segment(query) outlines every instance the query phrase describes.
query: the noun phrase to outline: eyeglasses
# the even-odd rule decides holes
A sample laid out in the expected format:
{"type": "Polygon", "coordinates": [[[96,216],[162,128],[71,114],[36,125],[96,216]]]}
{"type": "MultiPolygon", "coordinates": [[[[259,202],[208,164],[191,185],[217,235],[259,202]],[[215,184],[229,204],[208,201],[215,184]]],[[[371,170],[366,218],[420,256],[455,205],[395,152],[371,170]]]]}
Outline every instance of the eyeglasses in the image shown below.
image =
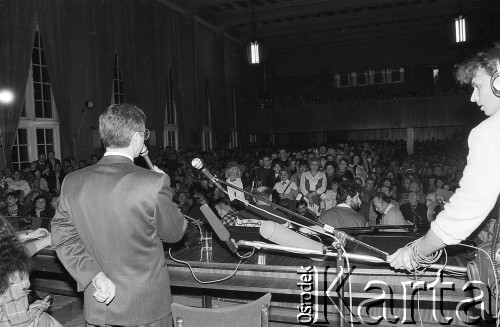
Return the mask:
{"type": "Polygon", "coordinates": [[[149,129],[145,129],[144,132],[139,132],[142,133],[143,133],[144,136],[144,140],[148,140],[148,139],[150,135],[150,131],[149,129]]]}

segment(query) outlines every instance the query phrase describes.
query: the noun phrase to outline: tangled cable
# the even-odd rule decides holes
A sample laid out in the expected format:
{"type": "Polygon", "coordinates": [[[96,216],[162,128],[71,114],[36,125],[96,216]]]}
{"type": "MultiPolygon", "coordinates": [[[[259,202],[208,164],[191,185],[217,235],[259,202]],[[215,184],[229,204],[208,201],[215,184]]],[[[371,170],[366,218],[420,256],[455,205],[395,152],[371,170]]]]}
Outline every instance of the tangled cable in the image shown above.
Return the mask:
{"type": "Polygon", "coordinates": [[[422,273],[432,264],[438,261],[441,256],[443,251],[442,249],[428,256],[421,255],[418,251],[422,238],[419,238],[407,244],[403,249],[403,251],[407,251],[411,261],[411,267],[405,267],[409,272],[417,274],[422,273]]]}

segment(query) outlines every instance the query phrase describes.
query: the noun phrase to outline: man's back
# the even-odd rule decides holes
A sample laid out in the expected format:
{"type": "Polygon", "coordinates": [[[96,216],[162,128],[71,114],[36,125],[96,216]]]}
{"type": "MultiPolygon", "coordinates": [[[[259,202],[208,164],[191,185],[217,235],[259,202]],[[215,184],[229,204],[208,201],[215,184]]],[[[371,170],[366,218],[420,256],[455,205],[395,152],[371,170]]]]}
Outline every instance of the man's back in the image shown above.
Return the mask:
{"type": "Polygon", "coordinates": [[[167,175],[163,175],[135,166],[131,160],[122,156],[106,156],[98,164],[67,175],[64,181],[57,212],[52,222],[53,244],[57,246],[57,252],[60,259],[79,284],[79,290],[85,289],[85,310],[87,322],[98,325],[138,325],[156,321],[168,315],[171,301],[169,279],[164,254],[162,241],[175,242],[182,238],[183,224],[183,217],[171,200],[170,180],[167,175]],[[97,302],[92,296],[94,289],[90,282],[96,273],[97,268],[116,284],[116,298],[108,305],[97,302]]]}
{"type": "Polygon", "coordinates": [[[360,227],[365,227],[367,224],[365,217],[351,208],[346,206],[338,206],[330,209],[326,211],[322,214],[320,218],[322,222],[335,228],[360,227]]]}

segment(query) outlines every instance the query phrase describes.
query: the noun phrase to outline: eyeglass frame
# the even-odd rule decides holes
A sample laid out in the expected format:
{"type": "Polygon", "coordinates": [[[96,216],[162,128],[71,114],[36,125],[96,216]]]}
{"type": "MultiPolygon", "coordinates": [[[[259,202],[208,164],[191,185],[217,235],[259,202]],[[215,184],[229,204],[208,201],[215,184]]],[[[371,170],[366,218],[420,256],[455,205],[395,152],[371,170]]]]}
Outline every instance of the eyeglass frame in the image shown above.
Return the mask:
{"type": "Polygon", "coordinates": [[[150,130],[146,128],[144,131],[138,133],[144,134],[143,135],[145,141],[149,139],[150,135],[150,130]]]}

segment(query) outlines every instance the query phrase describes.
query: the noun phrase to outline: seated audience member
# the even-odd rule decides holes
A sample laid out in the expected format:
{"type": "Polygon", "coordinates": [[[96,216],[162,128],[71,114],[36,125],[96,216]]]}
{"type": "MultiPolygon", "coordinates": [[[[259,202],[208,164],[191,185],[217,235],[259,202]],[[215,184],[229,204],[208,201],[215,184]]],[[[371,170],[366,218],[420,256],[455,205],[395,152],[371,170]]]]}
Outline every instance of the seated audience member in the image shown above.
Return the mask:
{"type": "Polygon", "coordinates": [[[231,201],[227,198],[220,198],[215,201],[215,208],[223,224],[227,226],[234,226],[237,224],[238,218],[238,213],[232,208],[231,207],[231,201]]]}
{"type": "Polygon", "coordinates": [[[294,182],[297,186],[300,186],[300,182],[302,174],[306,172],[309,169],[306,161],[302,160],[297,160],[297,172],[291,175],[290,180],[294,182]]]}
{"type": "Polygon", "coordinates": [[[199,183],[196,183],[193,187],[193,202],[189,209],[188,208],[187,216],[202,222],[207,221],[204,215],[201,211],[200,207],[205,204],[210,204],[211,202],[210,194],[204,189],[203,189],[199,183]]]}
{"type": "Polygon", "coordinates": [[[368,176],[366,171],[361,161],[361,157],[358,155],[354,155],[352,158],[351,166],[350,164],[349,169],[353,174],[353,176],[361,179],[363,185],[368,176]]]}
{"type": "Polygon", "coordinates": [[[259,186],[267,186],[267,180],[269,176],[273,174],[273,172],[271,160],[269,156],[264,156],[262,159],[262,167],[260,167],[259,172],[259,178],[262,185],[259,186]]]}
{"type": "Polygon", "coordinates": [[[289,154],[285,148],[280,148],[279,150],[278,157],[273,160],[273,164],[277,162],[278,163],[280,164],[281,168],[285,168],[288,167],[288,160],[289,154]]]}
{"type": "Polygon", "coordinates": [[[392,199],[384,193],[380,192],[373,198],[373,203],[374,207],[382,216],[380,221],[380,225],[403,225],[407,224],[407,223],[402,214],[400,210],[394,205],[391,202],[392,199]]]}
{"type": "Polygon", "coordinates": [[[436,192],[429,192],[426,196],[426,201],[425,203],[428,208],[432,203],[436,201],[436,192]]]}
{"type": "Polygon", "coordinates": [[[75,168],[79,169],[82,169],[86,167],[87,165],[87,161],[85,160],[82,160],[78,161],[78,166],[75,168]]]}
{"type": "Polygon", "coordinates": [[[21,180],[25,180],[26,181],[31,185],[35,177],[34,172],[30,163],[26,163],[21,173],[21,180]]]}
{"type": "Polygon", "coordinates": [[[16,232],[13,226],[4,218],[0,217],[0,239],[14,235],[23,245],[26,253],[30,257],[42,249],[51,245],[51,235],[49,231],[43,228],[39,228],[33,231],[20,231],[16,232]]]}
{"type": "Polygon", "coordinates": [[[51,205],[47,197],[43,195],[38,195],[34,200],[34,204],[29,214],[33,217],[46,218],[42,220],[41,228],[49,229],[51,220],[55,214],[55,209],[51,205]]]}
{"type": "Polygon", "coordinates": [[[273,189],[273,193],[275,202],[287,208],[289,208],[290,203],[295,200],[298,194],[298,189],[296,184],[288,179],[289,175],[288,171],[285,169],[281,169],[280,173],[280,177],[281,181],[276,183],[273,189]]]}
{"type": "Polygon", "coordinates": [[[331,185],[336,178],[337,180],[339,176],[336,174],[337,168],[337,166],[335,162],[331,161],[327,161],[325,164],[325,174],[327,181],[327,191],[328,189],[332,189],[331,186],[331,185]]]}
{"type": "MultiPolygon", "coordinates": [[[[226,180],[227,183],[236,187],[243,189],[243,184],[241,178],[242,173],[240,168],[238,164],[234,161],[229,163],[228,167],[225,174],[226,180]]],[[[230,200],[232,201],[236,199],[242,202],[247,203],[243,192],[229,186],[227,186],[227,192],[230,200]]]]}
{"type": "Polygon", "coordinates": [[[27,181],[23,180],[20,179],[21,175],[20,171],[15,171],[12,175],[12,179],[8,179],[6,180],[8,184],[9,188],[9,191],[13,191],[20,190],[23,192],[23,196],[25,196],[31,191],[31,187],[29,185],[27,181]]]}
{"type": "Polygon", "coordinates": [[[39,180],[40,185],[40,189],[44,191],[49,192],[49,186],[45,175],[42,175],[41,171],[37,170],[34,171],[35,179],[39,180]]]}
{"type": "Polygon", "coordinates": [[[362,200],[367,202],[369,203],[376,193],[375,186],[375,182],[373,178],[369,177],[370,178],[367,178],[365,182],[365,186],[363,188],[364,193],[364,197],[362,200]]]}
{"type": "Polygon", "coordinates": [[[32,188],[30,192],[24,199],[24,206],[28,207],[29,208],[34,204],[34,200],[38,195],[42,194],[48,197],[49,195],[47,192],[40,189],[40,180],[36,179],[33,180],[32,188]]]}
{"type": "Polygon", "coordinates": [[[98,163],[99,161],[99,157],[97,155],[93,154],[90,157],[90,165],[94,165],[98,163]]]}
{"type": "Polygon", "coordinates": [[[336,198],[337,202],[337,206],[330,209],[322,213],[319,220],[324,223],[335,228],[358,227],[363,227],[367,225],[367,221],[364,216],[356,211],[360,208],[361,202],[359,196],[360,186],[353,181],[348,180],[340,182],[340,183],[337,189],[337,194],[336,198]]]}
{"type": "Polygon", "coordinates": [[[300,190],[307,200],[310,205],[316,205],[319,209],[321,195],[326,191],[327,181],[325,173],[319,171],[319,161],[317,157],[312,157],[309,161],[309,171],[302,174],[300,182],[300,190]]]}
{"type": "Polygon", "coordinates": [[[1,209],[0,210],[0,214],[4,216],[17,217],[21,216],[25,216],[28,212],[29,211],[26,207],[19,203],[19,199],[20,195],[19,192],[10,192],[5,195],[7,206],[1,209]]]}
{"type": "Polygon", "coordinates": [[[49,151],[47,154],[47,160],[46,160],[49,167],[50,171],[54,170],[55,165],[57,164],[61,165],[61,161],[59,159],[55,158],[55,154],[54,151],[49,151]]]}
{"type": "Polygon", "coordinates": [[[272,202],[272,192],[270,188],[265,186],[261,186],[254,190],[254,199],[256,208],[249,206],[239,212],[239,218],[241,224],[246,226],[251,227],[261,224],[260,220],[268,220],[277,222],[282,224],[288,227],[288,222],[286,221],[287,217],[283,212],[278,210],[274,208],[267,202],[260,199],[262,198],[272,202]]]}
{"type": "Polygon", "coordinates": [[[344,180],[354,180],[354,176],[352,172],[348,169],[349,162],[347,161],[349,160],[344,157],[342,157],[338,160],[339,172],[339,176],[344,180]]]}
{"type": "Polygon", "coordinates": [[[272,166],[272,170],[267,177],[267,179],[265,185],[272,189],[273,189],[275,184],[280,181],[279,171],[280,172],[282,168],[282,167],[280,163],[278,162],[273,162],[272,166]]]}
{"type": "Polygon", "coordinates": [[[57,161],[54,165],[52,170],[50,171],[48,176],[46,177],[48,185],[49,191],[50,192],[56,195],[60,195],[60,191],[65,175],[65,173],[63,172],[61,164],[57,161]]]}
{"type": "Polygon", "coordinates": [[[402,214],[405,220],[416,225],[423,229],[427,229],[430,227],[429,223],[427,219],[427,207],[423,204],[418,202],[418,196],[416,192],[410,192],[408,195],[409,202],[402,204],[400,208],[402,214]]]}
{"type": "MultiPolygon", "coordinates": [[[[378,225],[381,217],[381,213],[378,212],[375,208],[373,202],[373,197],[372,199],[369,208],[369,225],[372,226],[378,225]]],[[[379,192],[386,194],[389,198],[390,191],[388,187],[387,186],[383,186],[379,188],[379,192]]],[[[391,198],[391,204],[397,208],[400,208],[400,204],[395,200],[391,198]]]]}
{"type": "Polygon", "coordinates": [[[186,215],[191,205],[188,201],[186,192],[180,191],[177,195],[177,201],[178,207],[182,214],[186,215]]]}
{"type": "Polygon", "coordinates": [[[30,257],[26,250],[15,235],[0,217],[0,325],[5,326],[30,326],[57,327],[62,326],[52,317],[44,312],[49,308],[50,304],[48,299],[35,301],[32,305],[28,305],[28,290],[30,286],[29,278],[30,262],[30,257]]]}
{"type": "Polygon", "coordinates": [[[3,170],[2,174],[1,183],[7,182],[8,183],[13,180],[12,177],[12,169],[8,167],[7,167],[3,170]]]}
{"type": "Polygon", "coordinates": [[[318,217],[309,210],[308,209],[308,205],[306,201],[304,200],[298,200],[296,204],[296,212],[302,216],[309,219],[313,221],[316,221],[318,217]]]}
{"type": "Polygon", "coordinates": [[[41,152],[38,156],[38,160],[33,162],[32,163],[33,170],[39,170],[43,173],[49,173],[47,172],[51,169],[50,168],[49,164],[46,159],[46,155],[42,153],[41,152]]]}

